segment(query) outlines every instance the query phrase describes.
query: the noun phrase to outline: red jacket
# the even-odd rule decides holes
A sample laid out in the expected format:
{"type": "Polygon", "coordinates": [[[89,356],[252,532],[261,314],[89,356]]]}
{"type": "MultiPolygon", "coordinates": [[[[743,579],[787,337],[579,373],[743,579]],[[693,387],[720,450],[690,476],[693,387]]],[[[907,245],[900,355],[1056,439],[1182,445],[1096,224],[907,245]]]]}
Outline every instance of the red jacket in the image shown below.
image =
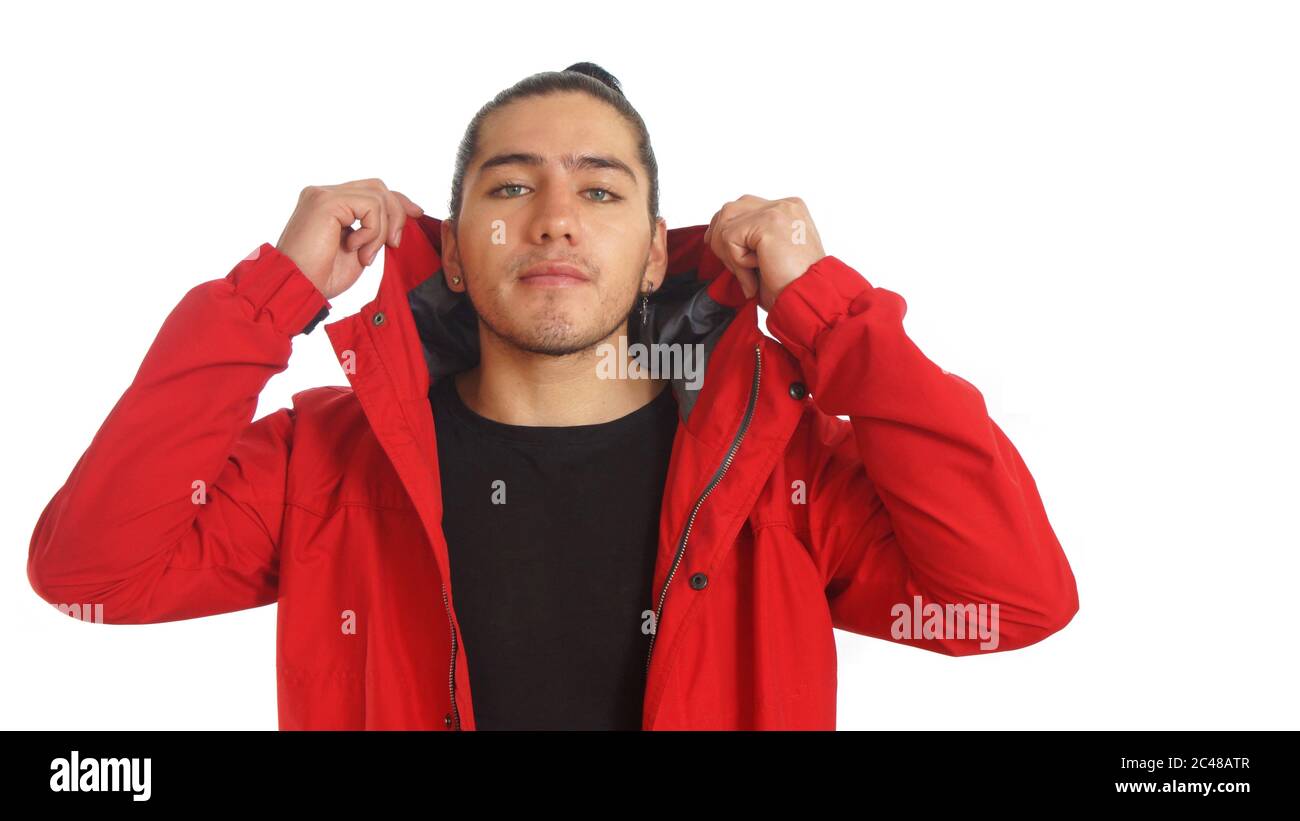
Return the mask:
{"type": "MultiPolygon", "coordinates": [[[[703,380],[673,382],[680,413],[661,512],[643,717],[643,729],[834,729],[837,680],[833,627],[951,655],[1011,650],[1035,643],[1066,625],[1079,608],[1075,581],[1026,466],[972,385],[928,360],[903,331],[906,304],[898,294],[873,286],[839,258],[826,255],[782,292],[768,317],[769,338],[758,328],[756,303],[703,244],[704,225],[670,229],[668,278],[654,297],[645,341],[703,344],[707,357],[703,380]],[[928,636],[901,630],[921,621],[914,605],[998,606],[996,647],[969,631],[928,636]]],[[[473,309],[442,282],[439,219],[408,220],[399,249],[387,248],[378,296],[357,313],[324,326],[352,387],[320,387],[295,393],[292,405],[251,422],[263,385],[289,364],[291,341],[330,305],[290,259],[265,242],[223,277],[193,287],[167,317],[134,379],[40,517],[30,544],[28,575],[34,590],[50,604],[101,605],[105,623],[150,623],[200,617],[278,602],[277,668],[280,729],[474,729],[473,699],[449,576],[429,384],[478,361],[473,309]]]]}

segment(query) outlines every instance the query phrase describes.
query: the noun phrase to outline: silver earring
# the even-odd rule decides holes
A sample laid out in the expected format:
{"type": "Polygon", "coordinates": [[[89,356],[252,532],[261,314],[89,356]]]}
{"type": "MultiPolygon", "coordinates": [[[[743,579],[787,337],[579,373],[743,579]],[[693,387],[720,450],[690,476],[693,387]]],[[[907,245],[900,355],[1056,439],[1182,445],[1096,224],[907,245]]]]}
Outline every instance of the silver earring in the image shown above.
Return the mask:
{"type": "Polygon", "coordinates": [[[461,277],[457,276],[453,276],[452,279],[452,283],[455,285],[459,285],[461,280],[461,277]]]}
{"type": "Polygon", "coordinates": [[[650,282],[646,282],[647,288],[642,292],[641,307],[641,323],[643,327],[647,324],[648,318],[648,295],[653,286],[650,282]]]}

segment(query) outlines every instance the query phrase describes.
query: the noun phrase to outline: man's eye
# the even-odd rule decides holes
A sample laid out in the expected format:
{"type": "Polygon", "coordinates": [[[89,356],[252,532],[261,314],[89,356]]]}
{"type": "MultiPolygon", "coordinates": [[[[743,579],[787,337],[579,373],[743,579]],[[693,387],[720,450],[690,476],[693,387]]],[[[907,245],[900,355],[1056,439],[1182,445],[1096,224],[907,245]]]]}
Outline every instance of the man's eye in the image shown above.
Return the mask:
{"type": "MultiPolygon", "coordinates": [[[[521,188],[526,188],[526,185],[514,183],[506,183],[494,189],[491,193],[494,195],[506,189],[521,188]]],[[[503,198],[515,198],[511,196],[507,196],[503,198]]]]}
{"type": "MultiPolygon", "coordinates": [[[[516,198],[517,195],[508,193],[508,189],[528,189],[528,186],[520,183],[505,183],[493,189],[489,192],[492,196],[496,196],[507,199],[516,198]],[[507,192],[503,196],[502,192],[507,192]]],[[[608,189],[600,188],[591,188],[587,191],[598,192],[604,196],[592,197],[593,202],[611,202],[621,199],[621,197],[608,189]]],[[[521,191],[519,195],[523,195],[521,191]]]]}

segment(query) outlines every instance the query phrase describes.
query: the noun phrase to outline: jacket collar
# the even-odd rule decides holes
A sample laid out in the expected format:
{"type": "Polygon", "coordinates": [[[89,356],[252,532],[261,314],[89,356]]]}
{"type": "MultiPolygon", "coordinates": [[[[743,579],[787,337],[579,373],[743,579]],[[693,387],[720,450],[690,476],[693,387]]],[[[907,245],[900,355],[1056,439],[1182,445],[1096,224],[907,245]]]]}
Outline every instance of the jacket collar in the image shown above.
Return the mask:
{"type": "MultiPolygon", "coordinates": [[[[396,399],[403,404],[426,401],[431,382],[474,366],[479,359],[477,318],[467,296],[446,286],[441,258],[441,220],[427,215],[407,221],[400,248],[384,247],[384,271],[376,298],[353,314],[324,326],[340,355],[350,349],[356,357],[356,344],[363,333],[378,345],[396,399]],[[383,333],[374,337],[373,332],[384,325],[383,333]]],[[[738,351],[736,361],[722,362],[733,348],[749,349],[763,337],[757,322],[756,298],[747,299],[735,276],[702,241],[707,225],[670,228],[667,233],[668,264],[664,283],[649,297],[648,320],[643,327],[638,306],[629,317],[629,342],[701,346],[702,361],[696,363],[704,379],[673,376],[671,385],[682,420],[694,434],[715,442],[729,436],[729,431],[712,429],[707,414],[695,414],[697,407],[714,405],[721,400],[734,407],[734,397],[724,399],[708,388],[720,371],[735,369],[747,375],[750,369],[749,357],[738,351]],[[731,344],[719,347],[724,338],[731,344]]],[[[365,363],[357,362],[358,376],[365,363]]],[[[746,379],[731,380],[748,384],[746,379]]]]}

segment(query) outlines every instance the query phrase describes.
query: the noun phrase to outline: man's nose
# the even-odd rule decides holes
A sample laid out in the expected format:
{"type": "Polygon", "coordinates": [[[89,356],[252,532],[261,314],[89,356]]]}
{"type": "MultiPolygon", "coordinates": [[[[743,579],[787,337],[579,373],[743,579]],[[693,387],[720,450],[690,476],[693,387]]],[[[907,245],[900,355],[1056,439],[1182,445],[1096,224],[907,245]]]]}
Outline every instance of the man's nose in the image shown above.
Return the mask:
{"type": "Polygon", "coordinates": [[[548,186],[546,191],[539,191],[534,202],[537,210],[532,219],[532,231],[534,241],[541,242],[559,238],[573,240],[578,229],[575,203],[567,186],[548,186]]]}

